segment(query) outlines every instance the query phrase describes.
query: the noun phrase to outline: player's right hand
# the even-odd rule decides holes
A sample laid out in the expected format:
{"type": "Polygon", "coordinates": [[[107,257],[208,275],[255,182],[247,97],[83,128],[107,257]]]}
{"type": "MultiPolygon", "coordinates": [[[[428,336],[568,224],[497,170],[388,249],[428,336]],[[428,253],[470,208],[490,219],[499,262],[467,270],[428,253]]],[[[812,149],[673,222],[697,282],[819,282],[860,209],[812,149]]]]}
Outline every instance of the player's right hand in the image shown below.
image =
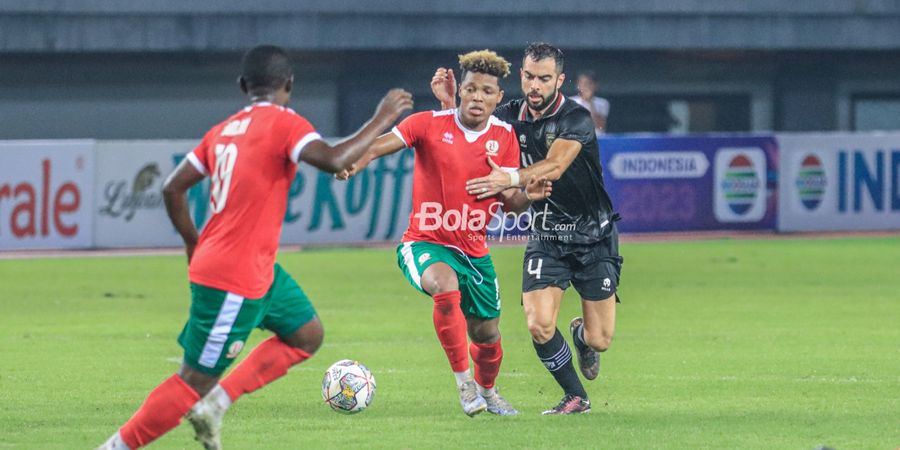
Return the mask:
{"type": "Polygon", "coordinates": [[[402,89],[396,88],[387,92],[380,102],[376,110],[376,116],[381,117],[392,123],[404,112],[413,108],[413,103],[412,94],[402,89]]]}
{"type": "Polygon", "coordinates": [[[439,66],[436,71],[431,81],[431,86],[432,92],[438,101],[440,101],[443,108],[452,108],[456,106],[456,91],[457,87],[455,78],[452,69],[447,69],[439,66]]]}

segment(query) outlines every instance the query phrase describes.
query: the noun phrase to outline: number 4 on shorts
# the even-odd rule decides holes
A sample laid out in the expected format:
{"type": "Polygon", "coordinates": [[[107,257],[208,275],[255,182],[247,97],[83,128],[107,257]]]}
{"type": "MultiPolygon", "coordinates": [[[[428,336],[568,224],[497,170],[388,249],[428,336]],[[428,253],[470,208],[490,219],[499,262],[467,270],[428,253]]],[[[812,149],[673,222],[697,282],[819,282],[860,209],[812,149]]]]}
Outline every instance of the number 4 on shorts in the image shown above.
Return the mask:
{"type": "Polygon", "coordinates": [[[534,259],[530,258],[528,261],[527,272],[532,275],[537,279],[541,279],[541,272],[543,260],[542,258],[538,258],[537,261],[536,268],[533,268],[534,259]]]}

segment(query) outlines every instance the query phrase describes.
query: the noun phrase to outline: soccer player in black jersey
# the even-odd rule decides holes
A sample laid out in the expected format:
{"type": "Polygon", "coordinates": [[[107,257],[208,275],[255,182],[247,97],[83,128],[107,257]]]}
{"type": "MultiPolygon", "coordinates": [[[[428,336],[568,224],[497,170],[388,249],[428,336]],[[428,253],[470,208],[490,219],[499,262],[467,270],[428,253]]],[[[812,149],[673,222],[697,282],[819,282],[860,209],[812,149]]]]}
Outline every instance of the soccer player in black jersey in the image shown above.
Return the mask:
{"type": "MultiPolygon", "coordinates": [[[[618,235],[615,222],[619,218],[604,187],[598,145],[590,113],[575,102],[565,98],[559,91],[565,79],[563,52],[547,43],[533,43],[525,49],[522,67],[520,71],[523,97],[503,104],[493,114],[513,126],[519,138],[523,168],[511,173],[503,171],[489,159],[493,171],[487,176],[467,181],[467,191],[479,198],[491,196],[511,187],[521,187],[535,177],[550,179],[554,185],[553,197],[533,202],[534,219],[523,261],[523,305],[537,355],[565,392],[562,400],[543,414],[568,414],[590,412],[590,401],[572,363],[571,350],[557,327],[557,317],[565,289],[571,284],[582,298],[582,316],[572,319],[570,327],[582,374],[589,380],[595,379],[599,371],[599,353],[609,348],[614,332],[617,295],[622,259],[618,252],[618,235]]],[[[445,108],[455,106],[456,84],[452,70],[438,68],[431,82],[432,91],[445,108]]]]}

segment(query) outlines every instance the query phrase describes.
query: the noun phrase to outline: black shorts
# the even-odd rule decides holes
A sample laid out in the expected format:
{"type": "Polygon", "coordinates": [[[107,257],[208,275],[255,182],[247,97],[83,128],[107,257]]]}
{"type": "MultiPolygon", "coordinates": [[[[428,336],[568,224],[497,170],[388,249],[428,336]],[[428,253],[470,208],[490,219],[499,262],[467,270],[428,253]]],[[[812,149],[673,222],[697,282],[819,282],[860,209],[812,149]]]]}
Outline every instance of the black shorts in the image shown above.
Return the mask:
{"type": "Polygon", "coordinates": [[[550,286],[555,286],[565,290],[571,283],[582,298],[586,300],[603,300],[616,293],[619,283],[623,259],[618,253],[618,232],[614,227],[609,237],[602,241],[592,244],[580,244],[564,243],[552,240],[543,240],[533,237],[528,241],[523,262],[523,281],[522,292],[528,292],[543,289],[550,286]]]}

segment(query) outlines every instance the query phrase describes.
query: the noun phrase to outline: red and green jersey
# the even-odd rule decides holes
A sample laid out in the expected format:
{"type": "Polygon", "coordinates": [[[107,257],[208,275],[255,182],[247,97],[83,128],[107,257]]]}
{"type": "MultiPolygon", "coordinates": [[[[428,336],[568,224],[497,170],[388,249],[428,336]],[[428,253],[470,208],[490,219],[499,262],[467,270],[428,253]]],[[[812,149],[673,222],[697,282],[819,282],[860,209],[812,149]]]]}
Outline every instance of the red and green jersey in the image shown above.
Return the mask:
{"type": "Polygon", "coordinates": [[[273,270],[290,186],[296,173],[300,153],[308,143],[322,138],[308,121],[290,109],[269,103],[256,103],[240,111],[211,129],[187,158],[197,170],[211,177],[210,200],[209,207],[212,214],[201,234],[189,267],[189,280],[198,284],[230,292],[251,299],[262,298],[273,282],[273,270]]]}
{"type": "Polygon", "coordinates": [[[477,131],[468,130],[459,120],[456,109],[439,111],[427,111],[411,115],[392,130],[408,147],[414,148],[416,153],[413,180],[413,204],[408,228],[403,237],[403,241],[426,241],[455,247],[472,257],[481,257],[487,255],[486,228],[492,217],[501,207],[497,198],[478,199],[466,192],[466,180],[488,175],[491,171],[487,157],[506,170],[516,170],[519,166],[520,150],[513,127],[491,115],[485,130],[477,131]]]}

